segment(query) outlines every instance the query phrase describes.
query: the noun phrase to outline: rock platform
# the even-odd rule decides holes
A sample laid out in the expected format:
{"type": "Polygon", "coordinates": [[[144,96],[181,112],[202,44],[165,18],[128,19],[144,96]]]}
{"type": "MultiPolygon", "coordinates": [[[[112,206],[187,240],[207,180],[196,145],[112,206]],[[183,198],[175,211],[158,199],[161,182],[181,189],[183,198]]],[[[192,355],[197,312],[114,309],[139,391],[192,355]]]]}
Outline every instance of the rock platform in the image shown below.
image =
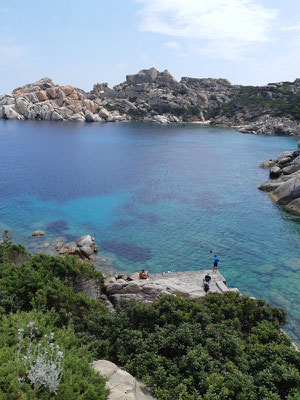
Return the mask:
{"type": "Polygon", "coordinates": [[[106,277],[105,286],[103,290],[109,301],[114,305],[119,301],[124,300],[129,300],[141,302],[146,304],[150,304],[161,297],[165,294],[174,295],[179,295],[187,299],[203,298],[206,294],[203,287],[203,282],[205,275],[211,275],[211,280],[209,293],[224,293],[230,291],[238,292],[237,288],[228,288],[225,279],[219,271],[213,274],[211,269],[198,271],[173,272],[158,274],[150,274],[148,279],[139,279],[139,273],[124,275],[117,275],[114,277],[106,277]]]}

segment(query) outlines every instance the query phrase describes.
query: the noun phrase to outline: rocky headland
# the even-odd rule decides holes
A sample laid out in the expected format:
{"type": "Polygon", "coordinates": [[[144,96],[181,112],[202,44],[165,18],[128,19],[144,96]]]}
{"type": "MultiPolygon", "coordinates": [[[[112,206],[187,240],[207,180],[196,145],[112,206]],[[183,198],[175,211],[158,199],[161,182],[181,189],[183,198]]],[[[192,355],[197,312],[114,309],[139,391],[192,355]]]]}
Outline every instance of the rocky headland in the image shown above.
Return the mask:
{"type": "Polygon", "coordinates": [[[278,156],[276,160],[269,160],[260,164],[260,167],[269,169],[269,176],[271,180],[264,183],[257,187],[258,189],[267,192],[273,201],[287,211],[295,214],[300,215],[300,140],[298,143],[298,150],[287,151],[278,156]]]}
{"type": "Polygon", "coordinates": [[[154,68],[142,70],[135,74],[126,76],[126,81],[109,89],[107,83],[97,83],[89,93],[69,85],[65,86],[56,85],[50,78],[44,78],[38,81],[15,89],[12,93],[0,96],[0,118],[4,119],[91,122],[107,122],[138,121],[162,123],[208,123],[233,127],[242,133],[277,135],[300,135],[300,109],[298,105],[300,98],[300,79],[290,82],[271,83],[262,87],[257,87],[233,85],[226,79],[194,78],[184,77],[178,82],[167,70],[160,72],[154,68]]]}

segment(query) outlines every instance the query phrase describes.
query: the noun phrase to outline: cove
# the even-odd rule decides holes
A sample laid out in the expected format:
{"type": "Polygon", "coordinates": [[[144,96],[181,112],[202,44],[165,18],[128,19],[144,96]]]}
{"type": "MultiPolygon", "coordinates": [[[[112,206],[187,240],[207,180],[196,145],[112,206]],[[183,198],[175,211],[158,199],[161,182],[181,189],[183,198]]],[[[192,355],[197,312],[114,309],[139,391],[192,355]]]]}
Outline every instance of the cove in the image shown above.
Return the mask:
{"type": "Polygon", "coordinates": [[[220,270],[231,286],[238,287],[243,294],[264,298],[272,305],[283,307],[288,311],[289,321],[285,329],[294,340],[300,343],[300,253],[300,219],[283,211],[255,187],[267,179],[268,171],[258,167],[259,163],[276,156],[286,150],[295,149],[299,138],[245,135],[226,128],[189,125],[165,125],[138,123],[91,124],[0,120],[0,228],[11,231],[15,241],[26,245],[33,253],[55,238],[64,236],[68,242],[85,234],[93,235],[99,247],[100,255],[113,260],[113,269],[133,272],[143,268],[155,273],[172,269],[178,271],[205,269],[212,267],[212,251],[217,253],[220,259],[220,270]],[[36,228],[46,231],[46,237],[33,240],[30,235],[36,228]]]}

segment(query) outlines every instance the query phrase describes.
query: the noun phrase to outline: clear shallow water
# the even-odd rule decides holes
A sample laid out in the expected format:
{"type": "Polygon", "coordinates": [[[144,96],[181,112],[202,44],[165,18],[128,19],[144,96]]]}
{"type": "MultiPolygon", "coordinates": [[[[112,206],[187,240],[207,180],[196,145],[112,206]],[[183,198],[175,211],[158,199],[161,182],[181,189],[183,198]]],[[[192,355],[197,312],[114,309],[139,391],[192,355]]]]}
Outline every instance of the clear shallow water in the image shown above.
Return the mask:
{"type": "Polygon", "coordinates": [[[267,299],[270,303],[287,309],[290,320],[285,330],[300,343],[300,219],[287,214],[274,205],[266,194],[255,188],[267,179],[268,172],[258,167],[260,162],[276,156],[283,151],[296,148],[298,138],[258,136],[240,134],[232,130],[212,127],[141,124],[74,124],[0,120],[0,228],[12,231],[14,239],[28,246],[30,250],[36,251],[42,246],[45,250],[52,239],[62,236],[71,241],[84,234],[93,234],[100,249],[100,255],[114,260],[113,269],[135,271],[143,267],[153,273],[173,269],[177,271],[203,269],[213,266],[211,250],[216,251],[220,259],[220,268],[230,287],[238,287],[244,294],[267,299]],[[34,229],[45,229],[47,236],[41,239],[33,239],[29,236],[34,229]]]}

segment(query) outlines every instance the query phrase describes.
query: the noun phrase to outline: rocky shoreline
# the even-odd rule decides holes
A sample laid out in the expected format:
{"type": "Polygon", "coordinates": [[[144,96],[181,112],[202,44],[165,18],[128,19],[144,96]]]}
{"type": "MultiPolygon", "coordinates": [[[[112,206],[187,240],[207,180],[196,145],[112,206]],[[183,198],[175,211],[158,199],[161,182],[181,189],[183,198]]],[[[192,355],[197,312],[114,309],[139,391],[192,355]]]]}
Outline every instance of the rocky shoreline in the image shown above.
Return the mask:
{"type": "Polygon", "coordinates": [[[298,143],[298,150],[287,151],[278,156],[276,160],[269,160],[260,164],[260,167],[269,169],[269,176],[271,180],[264,183],[258,186],[259,189],[267,193],[274,202],[287,211],[300,216],[300,140],[298,143]]]}
{"type": "MultiPolygon", "coordinates": [[[[103,288],[99,288],[95,282],[88,280],[80,280],[77,284],[77,291],[85,293],[88,297],[102,301],[109,311],[113,311],[116,304],[122,300],[141,302],[145,304],[151,304],[165,294],[175,295],[179,295],[187,299],[192,299],[204,297],[206,293],[204,292],[203,282],[205,275],[211,275],[211,281],[209,287],[209,293],[225,293],[229,291],[239,292],[238,288],[228,288],[225,279],[219,271],[213,274],[211,270],[177,272],[171,271],[159,274],[149,274],[147,279],[140,279],[138,272],[134,273],[121,273],[108,268],[110,264],[104,263],[104,268],[99,268],[97,257],[98,247],[95,243],[95,239],[89,235],[84,235],[76,240],[75,242],[65,243],[63,238],[54,239],[51,244],[49,239],[47,249],[41,242],[40,251],[44,251],[56,248],[52,255],[56,254],[60,256],[65,256],[69,255],[74,256],[82,262],[89,262],[94,264],[96,268],[100,269],[105,279],[103,288]]],[[[44,231],[38,230],[32,233],[33,240],[45,235],[44,231]]]]}
{"type": "Polygon", "coordinates": [[[300,128],[298,110],[294,105],[300,95],[300,79],[296,79],[293,83],[289,82],[274,84],[269,84],[263,87],[246,87],[239,85],[232,85],[227,79],[194,78],[184,77],[178,82],[167,70],[160,72],[154,68],[142,70],[135,74],[126,76],[126,81],[109,89],[107,83],[97,83],[89,93],[69,85],[65,86],[56,85],[50,78],[44,78],[38,81],[15,89],[12,93],[0,96],[0,119],[17,120],[37,120],[75,122],[119,122],[134,121],[151,122],[164,124],[173,123],[198,123],[218,125],[232,127],[242,133],[277,135],[300,135],[300,128]]]}
{"type": "MultiPolygon", "coordinates": [[[[228,287],[226,280],[219,270],[213,274],[213,270],[182,271],[178,272],[170,271],[154,274],[148,274],[148,279],[141,279],[138,272],[133,273],[113,271],[113,259],[104,258],[96,254],[99,248],[95,243],[95,239],[89,235],[84,235],[74,242],[66,243],[64,238],[48,239],[46,247],[41,241],[37,253],[44,253],[64,257],[68,255],[76,257],[80,262],[93,264],[97,270],[101,271],[104,278],[103,286],[101,288],[99,282],[93,279],[81,277],[74,281],[74,289],[76,293],[82,293],[91,299],[99,301],[105,306],[108,312],[113,313],[117,304],[121,301],[130,301],[150,305],[165,295],[179,296],[185,299],[200,299],[211,293],[225,294],[229,292],[236,292],[242,295],[238,288],[232,288],[228,287]],[[208,294],[204,289],[204,279],[207,274],[211,277],[208,294]]],[[[33,241],[37,243],[46,233],[41,230],[37,230],[32,233],[33,241]]],[[[265,168],[274,165],[275,161],[271,160],[260,165],[265,168]]],[[[299,347],[292,341],[293,346],[299,351],[299,347]]],[[[298,152],[300,158],[300,149],[298,152]]]]}

